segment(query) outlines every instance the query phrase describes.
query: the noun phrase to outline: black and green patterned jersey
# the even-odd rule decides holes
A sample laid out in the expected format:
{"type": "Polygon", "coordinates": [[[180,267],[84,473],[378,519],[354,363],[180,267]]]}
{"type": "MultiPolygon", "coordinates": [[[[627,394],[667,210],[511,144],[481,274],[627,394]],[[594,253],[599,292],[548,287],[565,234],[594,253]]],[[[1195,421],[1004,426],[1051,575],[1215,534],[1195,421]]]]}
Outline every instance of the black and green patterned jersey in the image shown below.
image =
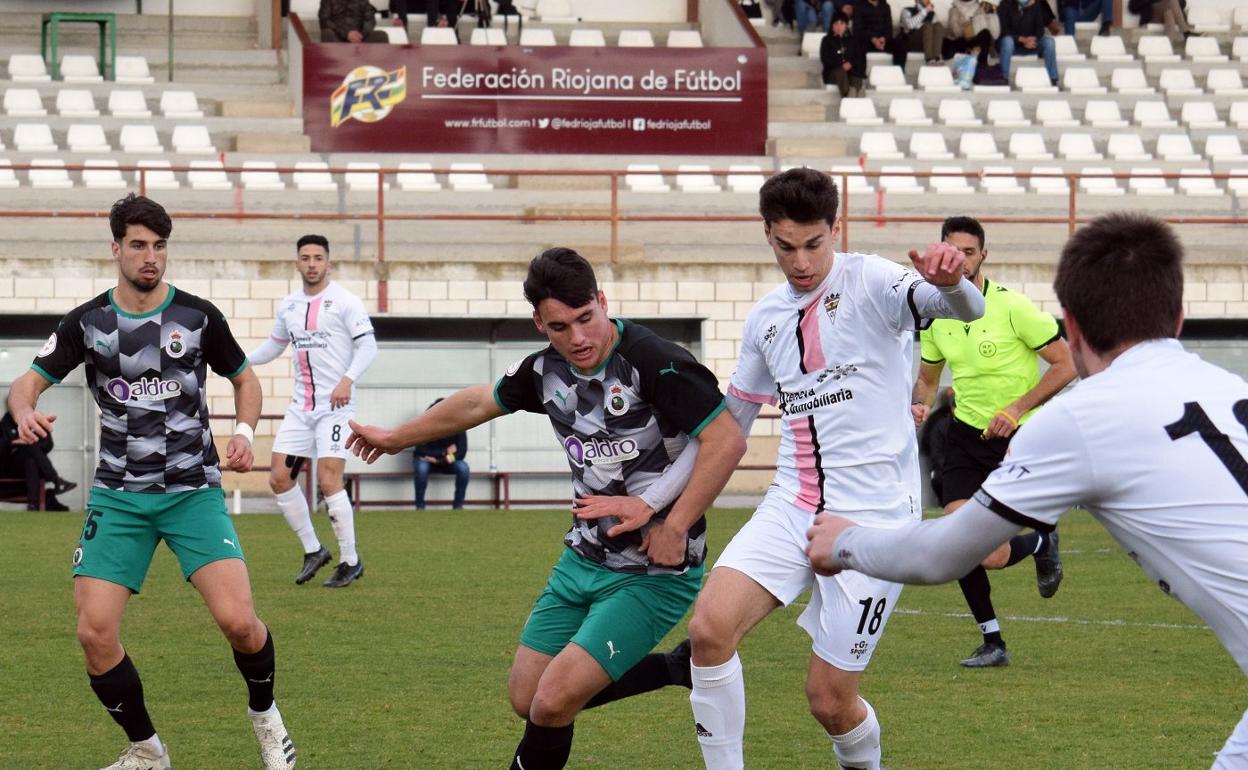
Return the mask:
{"type": "MultiPolygon", "coordinates": [[[[599,495],[638,496],[655,481],[699,432],[726,407],[715,376],[684,349],[642,326],[624,321],[615,321],[619,334],[615,348],[593,374],[579,373],[551,346],[512,365],[495,386],[494,397],[504,412],[525,411],[546,414],[566,452],[572,475],[575,496],[599,495]]],[[[685,564],[675,569],[651,564],[640,548],[644,531],[670,513],[670,505],[641,529],[611,539],[605,534],[619,519],[608,517],[592,521],[574,519],[564,543],[583,556],[616,571],[655,574],[677,574],[704,561],[706,522],[701,516],[690,530],[685,564]]]]}
{"type": "Polygon", "coordinates": [[[87,380],[101,413],[100,455],[94,486],[136,492],[177,492],[220,486],[221,473],[210,429],[206,386],[207,366],[224,377],[235,377],[247,367],[247,360],[219,310],[208,301],[170,287],[165,303],[145,314],[129,314],[113,302],[111,289],[67,313],[36,357],[31,367],[50,382],[58,383],[84,361],[87,380]]]}

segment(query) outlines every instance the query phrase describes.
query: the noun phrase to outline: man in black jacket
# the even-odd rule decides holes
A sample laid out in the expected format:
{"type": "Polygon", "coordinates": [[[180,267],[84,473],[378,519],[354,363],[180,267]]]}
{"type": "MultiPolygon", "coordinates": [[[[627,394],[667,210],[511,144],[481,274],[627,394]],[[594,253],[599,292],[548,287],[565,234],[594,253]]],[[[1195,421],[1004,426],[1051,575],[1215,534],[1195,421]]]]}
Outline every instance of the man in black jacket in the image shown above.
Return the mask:
{"type": "Polygon", "coordinates": [[[53,449],[53,441],[50,434],[33,443],[24,442],[17,436],[17,426],[11,415],[6,412],[0,420],[0,480],[0,493],[6,497],[15,497],[25,493],[28,510],[39,510],[39,490],[49,484],[45,492],[43,511],[68,511],[67,507],[56,498],[56,494],[74,489],[78,484],[61,478],[50,461],[48,454],[53,449]]]}
{"type": "Polygon", "coordinates": [[[838,13],[832,20],[830,33],[825,35],[821,43],[820,56],[823,68],[822,79],[826,86],[837,86],[842,98],[862,96],[865,73],[865,53],[857,41],[850,36],[848,19],[838,13]]]}
{"type": "Polygon", "coordinates": [[[383,32],[375,29],[375,9],[368,0],[321,0],[318,15],[322,42],[348,42],[352,43],[371,42],[388,42],[388,36],[383,32]]]}
{"type": "MultiPolygon", "coordinates": [[[[455,476],[455,485],[452,509],[463,509],[470,471],[465,459],[467,452],[467,433],[462,431],[456,434],[424,443],[413,448],[413,460],[415,507],[419,510],[425,508],[425,494],[430,472],[455,476]]],[[[439,398],[430,404],[430,408],[443,400],[439,398]]]]}
{"type": "MultiPolygon", "coordinates": [[[[893,29],[893,16],[888,0],[856,0],[853,13],[853,36],[865,53],[884,52],[894,55],[896,46],[893,29]]],[[[904,64],[904,52],[902,60],[904,64]]]]}
{"type": "Polygon", "coordinates": [[[1046,69],[1052,84],[1057,86],[1058,78],[1055,40],[1047,32],[1050,25],[1055,23],[1055,17],[1046,0],[1003,0],[998,8],[1001,34],[998,42],[1002,74],[1009,80],[1012,57],[1016,55],[1038,55],[1043,57],[1046,69]]]}

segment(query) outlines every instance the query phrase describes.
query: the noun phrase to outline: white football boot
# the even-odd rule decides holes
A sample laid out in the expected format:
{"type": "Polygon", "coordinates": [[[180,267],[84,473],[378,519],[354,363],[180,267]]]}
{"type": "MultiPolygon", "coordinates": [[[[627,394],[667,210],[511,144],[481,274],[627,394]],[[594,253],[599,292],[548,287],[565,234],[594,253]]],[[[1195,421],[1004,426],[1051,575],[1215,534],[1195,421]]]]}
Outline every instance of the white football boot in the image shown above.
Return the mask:
{"type": "Polygon", "coordinates": [[[139,744],[132,744],[129,748],[121,754],[117,761],[101,770],[170,770],[171,766],[167,747],[163,747],[161,755],[155,755],[146,746],[139,744]]]}
{"type": "Polygon", "coordinates": [[[283,723],[280,713],[275,704],[267,711],[260,713],[249,712],[255,734],[259,744],[263,767],[267,770],[289,770],[296,766],[296,749],[283,723]]]}

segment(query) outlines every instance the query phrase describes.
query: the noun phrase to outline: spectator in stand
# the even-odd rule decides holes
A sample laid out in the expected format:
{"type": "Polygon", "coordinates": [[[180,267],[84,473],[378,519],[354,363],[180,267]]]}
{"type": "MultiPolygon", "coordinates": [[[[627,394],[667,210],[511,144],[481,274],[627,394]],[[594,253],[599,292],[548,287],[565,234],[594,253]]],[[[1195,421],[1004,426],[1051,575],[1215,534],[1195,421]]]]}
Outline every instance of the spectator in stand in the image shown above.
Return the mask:
{"type": "Polygon", "coordinates": [[[1058,74],[1055,40],[1047,32],[1050,26],[1057,24],[1052,10],[1046,0],[1003,0],[998,9],[1000,24],[1000,37],[998,41],[1002,73],[1008,82],[1012,58],[1017,55],[1042,56],[1052,85],[1058,85],[1058,74]]]}
{"type": "Polygon", "coordinates": [[[842,98],[862,96],[866,69],[865,64],[865,52],[857,41],[849,33],[849,22],[845,16],[839,13],[832,18],[831,31],[822,40],[820,54],[823,70],[822,78],[826,86],[837,86],[842,98]]]}
{"type": "MultiPolygon", "coordinates": [[[[452,509],[463,509],[470,470],[464,459],[467,453],[467,439],[466,432],[462,432],[416,446],[413,451],[413,459],[415,506],[418,510],[425,509],[425,496],[430,472],[456,476],[452,509]]],[[[428,407],[431,408],[444,399],[438,398],[428,407]]]]}
{"type": "Polygon", "coordinates": [[[966,53],[976,57],[978,62],[978,72],[984,72],[988,65],[988,57],[999,30],[999,23],[994,6],[981,0],[952,0],[949,12],[942,52],[943,58],[948,59],[959,53],[966,53]]]}
{"type": "Polygon", "coordinates": [[[461,10],[464,6],[461,0],[427,0],[426,4],[427,12],[427,27],[456,27],[461,10]]]}
{"type": "Polygon", "coordinates": [[[853,37],[858,41],[864,53],[885,52],[895,55],[895,44],[892,21],[893,15],[887,0],[856,0],[853,12],[853,37]]]}
{"type": "Polygon", "coordinates": [[[45,492],[43,509],[49,511],[65,511],[70,510],[57,499],[56,495],[73,489],[78,485],[61,478],[47,456],[54,446],[50,433],[32,444],[19,439],[16,422],[8,412],[0,420],[0,480],[0,495],[13,498],[24,493],[29,511],[39,510],[39,491],[47,485],[52,484],[45,492]]]}
{"type": "Polygon", "coordinates": [[[1101,36],[1108,36],[1112,27],[1113,17],[1113,0],[1058,0],[1059,12],[1064,26],[1065,34],[1074,36],[1076,28],[1076,22],[1090,22],[1101,18],[1101,26],[1098,33],[1101,36]]]}
{"type": "Polygon", "coordinates": [[[927,65],[938,64],[942,61],[942,38],[944,34],[944,26],[938,21],[932,0],[916,0],[913,4],[902,9],[900,19],[900,32],[894,43],[894,64],[904,67],[908,51],[922,51],[927,65]]]}
{"type": "Polygon", "coordinates": [[[1190,37],[1202,35],[1193,29],[1187,20],[1185,13],[1183,0],[1130,0],[1128,10],[1139,15],[1139,23],[1141,27],[1154,21],[1159,14],[1164,22],[1166,34],[1173,39],[1176,28],[1181,33],[1184,40],[1190,37]]]}
{"type": "Polygon", "coordinates": [[[834,0],[795,0],[796,22],[798,34],[804,33],[815,22],[819,22],[819,29],[826,34],[830,29],[834,8],[834,0]]]}
{"type": "Polygon", "coordinates": [[[388,37],[385,33],[375,29],[375,9],[368,0],[321,0],[318,12],[318,17],[322,42],[376,43],[388,43],[388,37]]]}

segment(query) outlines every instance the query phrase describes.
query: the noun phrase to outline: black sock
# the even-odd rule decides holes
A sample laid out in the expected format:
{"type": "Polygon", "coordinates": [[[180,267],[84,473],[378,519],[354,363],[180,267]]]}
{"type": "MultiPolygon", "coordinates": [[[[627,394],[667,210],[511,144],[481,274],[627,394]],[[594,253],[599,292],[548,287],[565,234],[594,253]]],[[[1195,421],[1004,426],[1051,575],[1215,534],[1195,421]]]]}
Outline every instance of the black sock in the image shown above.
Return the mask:
{"type": "MultiPolygon", "coordinates": [[[[982,625],[996,620],[995,612],[990,598],[991,588],[986,569],[981,566],[976,566],[972,571],[958,581],[969,608],[976,622],[982,625]]],[[[999,630],[983,632],[984,642],[1005,646],[999,630]]]]}
{"type": "Polygon", "coordinates": [[[260,712],[268,710],[274,702],[275,654],[271,634],[266,630],[266,639],[262,648],[254,653],[244,653],[237,650],[233,651],[236,664],[245,679],[249,692],[249,706],[253,711],[260,712]]]}
{"type": "Polygon", "coordinates": [[[1005,565],[1007,567],[1014,565],[1037,552],[1047,545],[1047,538],[1039,532],[1032,532],[1027,534],[1014,536],[1009,542],[1010,552],[1005,565]]]}
{"type": "Polygon", "coordinates": [[[122,727],[131,742],[143,741],[152,737],[156,733],[145,706],[142,686],[137,670],[128,655],[124,654],[122,659],[115,667],[101,675],[89,675],[91,686],[97,697],[116,722],[122,727]]]}
{"type": "Polygon", "coordinates": [[[545,727],[536,725],[526,720],[525,733],[517,748],[509,770],[560,770],[565,767],[569,756],[572,742],[574,725],[570,724],[564,727],[545,727]]]}
{"type": "Polygon", "coordinates": [[[667,656],[661,653],[651,653],[627,671],[617,680],[609,684],[591,698],[584,708],[593,708],[607,703],[647,692],[677,683],[673,679],[666,660],[667,656]]]}

